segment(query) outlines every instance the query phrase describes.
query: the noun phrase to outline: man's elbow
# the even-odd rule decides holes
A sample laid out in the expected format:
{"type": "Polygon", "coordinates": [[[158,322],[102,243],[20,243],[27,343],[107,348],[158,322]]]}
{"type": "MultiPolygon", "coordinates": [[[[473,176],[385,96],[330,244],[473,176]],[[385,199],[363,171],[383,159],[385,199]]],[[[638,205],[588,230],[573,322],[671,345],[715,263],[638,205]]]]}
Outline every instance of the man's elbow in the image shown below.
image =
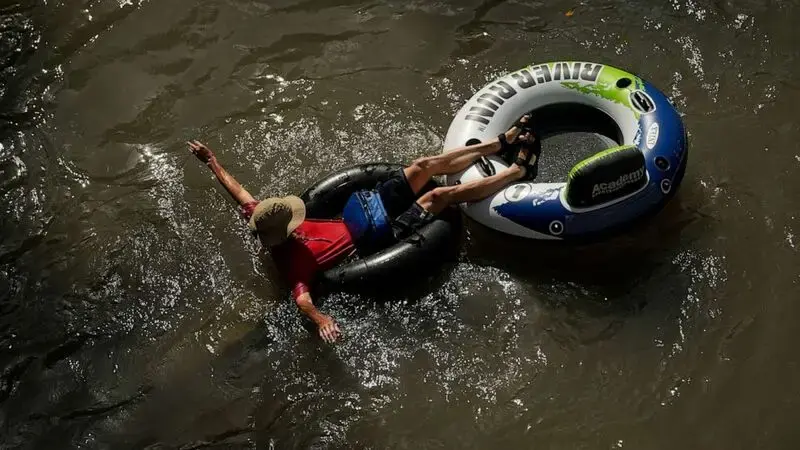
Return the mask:
{"type": "Polygon", "coordinates": [[[304,293],[295,297],[295,305],[302,310],[308,309],[313,306],[309,293],[304,293]]]}

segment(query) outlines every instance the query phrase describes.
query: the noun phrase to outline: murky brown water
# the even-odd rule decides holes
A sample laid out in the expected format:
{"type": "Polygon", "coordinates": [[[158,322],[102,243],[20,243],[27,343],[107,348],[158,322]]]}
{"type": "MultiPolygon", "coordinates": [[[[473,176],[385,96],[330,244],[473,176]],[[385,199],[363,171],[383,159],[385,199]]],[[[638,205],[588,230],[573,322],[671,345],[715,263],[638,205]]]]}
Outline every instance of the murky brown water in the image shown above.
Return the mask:
{"type": "Polygon", "coordinates": [[[0,448],[387,448],[788,449],[800,446],[800,326],[800,261],[797,248],[800,227],[799,32],[800,4],[796,1],[608,1],[579,4],[502,1],[204,0],[42,0],[26,2],[0,1],[0,227],[0,448]],[[191,137],[209,142],[229,169],[257,195],[294,193],[330,170],[369,160],[405,161],[437,152],[455,110],[488,80],[529,63],[567,58],[605,62],[642,74],[674,98],[691,133],[691,159],[681,192],[663,213],[640,230],[605,243],[576,248],[521,243],[472,225],[459,262],[399,303],[335,294],[324,306],[339,320],[347,339],[328,347],[304,329],[293,305],[270,277],[234,208],[204,168],[189,156],[182,143],[191,137]]]}

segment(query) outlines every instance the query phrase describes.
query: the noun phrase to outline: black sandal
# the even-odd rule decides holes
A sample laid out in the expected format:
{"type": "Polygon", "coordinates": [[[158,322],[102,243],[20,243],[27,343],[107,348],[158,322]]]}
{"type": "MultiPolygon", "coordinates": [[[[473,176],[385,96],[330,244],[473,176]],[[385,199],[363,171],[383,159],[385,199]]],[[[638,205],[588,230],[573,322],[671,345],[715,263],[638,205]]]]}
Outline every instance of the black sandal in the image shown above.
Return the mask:
{"type": "Polygon", "coordinates": [[[521,181],[529,181],[535,179],[538,174],[539,159],[541,154],[541,143],[539,139],[535,139],[533,143],[521,142],[521,146],[529,149],[528,155],[524,158],[518,156],[514,163],[515,164],[521,167],[525,167],[526,171],[525,175],[522,177],[521,181]],[[529,163],[535,155],[536,159],[533,164],[529,163]]]}
{"type": "Polygon", "coordinates": [[[513,157],[515,153],[518,153],[520,147],[519,142],[512,143],[508,143],[505,132],[498,135],[498,139],[500,143],[500,148],[495,154],[507,163],[510,164],[513,157]]]}
{"type": "MultiPolygon", "coordinates": [[[[509,164],[511,164],[515,154],[519,152],[520,144],[516,138],[513,144],[508,142],[505,133],[501,133],[497,137],[500,143],[500,148],[496,154],[502,159],[509,164]]],[[[530,126],[531,115],[527,113],[514,122],[511,128],[518,128],[519,130],[516,137],[528,133],[533,134],[533,131],[530,126]],[[522,119],[527,117],[526,122],[522,122],[522,119]]]]}
{"type": "MultiPolygon", "coordinates": [[[[521,130],[526,128],[530,128],[531,123],[530,122],[531,118],[532,118],[530,114],[526,113],[517,120],[512,126],[513,127],[520,128],[521,130]],[[522,119],[525,118],[526,116],[528,120],[522,123],[522,119]]],[[[522,131],[519,133],[522,134],[522,131]]]]}

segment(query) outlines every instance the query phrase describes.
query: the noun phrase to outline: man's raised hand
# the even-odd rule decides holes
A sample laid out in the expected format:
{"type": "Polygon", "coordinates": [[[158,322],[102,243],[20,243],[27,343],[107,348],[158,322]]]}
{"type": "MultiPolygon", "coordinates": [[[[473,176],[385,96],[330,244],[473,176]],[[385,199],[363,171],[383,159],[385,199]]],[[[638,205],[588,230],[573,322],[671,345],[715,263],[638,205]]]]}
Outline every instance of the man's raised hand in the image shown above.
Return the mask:
{"type": "Polygon", "coordinates": [[[207,146],[200,142],[196,140],[192,141],[187,141],[187,144],[191,153],[195,155],[200,161],[207,164],[215,158],[214,153],[207,146]]]}

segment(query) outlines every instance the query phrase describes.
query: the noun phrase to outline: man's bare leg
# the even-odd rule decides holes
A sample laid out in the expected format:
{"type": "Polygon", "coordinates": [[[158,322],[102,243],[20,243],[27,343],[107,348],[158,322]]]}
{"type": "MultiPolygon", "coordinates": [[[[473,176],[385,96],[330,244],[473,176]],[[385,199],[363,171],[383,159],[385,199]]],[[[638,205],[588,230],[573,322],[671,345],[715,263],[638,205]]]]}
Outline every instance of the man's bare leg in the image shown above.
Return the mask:
{"type": "Polygon", "coordinates": [[[417,202],[423,209],[432,214],[438,214],[450,205],[459,203],[479,201],[493,194],[509,184],[522,178],[526,169],[515,164],[492,176],[458,185],[437,188],[424,194],[417,202]]]}
{"type": "MultiPolygon", "coordinates": [[[[486,142],[457,148],[440,155],[420,158],[404,169],[404,173],[414,193],[417,194],[430,180],[433,176],[452,174],[465,169],[476,162],[479,158],[497,153],[502,148],[498,137],[486,142]]],[[[521,130],[520,128],[513,127],[505,133],[507,142],[514,143],[521,130]]],[[[521,122],[527,122],[529,116],[522,117],[521,122]]]]}
{"type": "MultiPolygon", "coordinates": [[[[520,180],[525,176],[527,168],[514,163],[506,169],[494,175],[462,184],[436,188],[424,194],[417,202],[425,211],[435,215],[442,211],[447,207],[454,204],[479,201],[495,193],[512,182],[520,180]]],[[[530,149],[524,148],[519,152],[519,158],[525,159],[530,149]]]]}

